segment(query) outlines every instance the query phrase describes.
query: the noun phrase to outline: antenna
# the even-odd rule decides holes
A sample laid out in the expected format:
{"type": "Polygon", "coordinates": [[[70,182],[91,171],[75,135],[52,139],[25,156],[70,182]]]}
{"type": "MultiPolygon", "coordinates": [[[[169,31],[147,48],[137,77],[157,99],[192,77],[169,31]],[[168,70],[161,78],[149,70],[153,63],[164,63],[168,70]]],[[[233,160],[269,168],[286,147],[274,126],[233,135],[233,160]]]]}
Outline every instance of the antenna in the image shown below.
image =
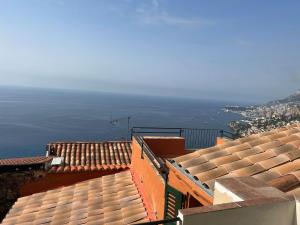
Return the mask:
{"type": "Polygon", "coordinates": [[[123,120],[127,120],[127,140],[129,139],[130,135],[130,120],[132,117],[130,116],[124,117],[113,119],[111,115],[110,119],[110,123],[112,126],[116,126],[119,122],[123,120]]]}

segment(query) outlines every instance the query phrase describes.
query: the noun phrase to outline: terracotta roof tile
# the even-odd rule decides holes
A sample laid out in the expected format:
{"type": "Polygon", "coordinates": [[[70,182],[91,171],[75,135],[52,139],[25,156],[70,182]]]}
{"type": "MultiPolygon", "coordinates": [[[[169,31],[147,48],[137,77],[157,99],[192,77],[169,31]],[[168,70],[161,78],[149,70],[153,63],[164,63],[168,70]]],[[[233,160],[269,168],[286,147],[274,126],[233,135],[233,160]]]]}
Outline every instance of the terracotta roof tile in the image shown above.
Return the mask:
{"type": "Polygon", "coordinates": [[[294,174],[287,174],[285,175],[280,177],[272,180],[268,182],[268,184],[273,186],[277,188],[282,191],[287,192],[299,187],[300,185],[299,177],[298,177],[294,174]]]}
{"type": "Polygon", "coordinates": [[[196,166],[203,163],[207,162],[207,159],[204,157],[194,157],[192,156],[191,158],[180,163],[180,165],[182,165],[184,167],[188,168],[194,166],[196,166]]]}
{"type": "Polygon", "coordinates": [[[274,157],[277,155],[272,151],[266,151],[258,154],[252,155],[247,158],[250,162],[254,164],[255,163],[266,160],[270,158],[274,157]]]}
{"type": "Polygon", "coordinates": [[[249,149],[239,152],[232,153],[236,155],[240,158],[240,159],[245,158],[245,157],[257,154],[262,152],[264,151],[260,148],[255,147],[250,149],[249,149]]]}
{"type": "Polygon", "coordinates": [[[296,128],[291,128],[283,132],[284,133],[288,135],[299,133],[300,129],[299,131],[299,128],[295,127],[296,128]]]}
{"type": "Polygon", "coordinates": [[[32,157],[16,158],[4,159],[0,159],[0,167],[5,166],[20,166],[25,165],[42,164],[51,161],[53,157],[38,156],[36,157],[32,157]]]}
{"type": "Polygon", "coordinates": [[[148,221],[147,214],[140,196],[134,183],[130,171],[114,174],[78,183],[74,185],[36,194],[18,199],[4,219],[2,224],[53,224],[128,224],[143,221],[148,221]]]}
{"type": "Polygon", "coordinates": [[[111,170],[116,170],[128,168],[130,164],[131,152],[131,142],[57,142],[48,144],[48,148],[51,155],[58,157],[63,157],[63,164],[60,166],[53,166],[49,172],[79,172],[88,171],[111,170]]]}
{"type": "Polygon", "coordinates": [[[297,148],[293,145],[289,144],[284,144],[284,145],[270,149],[273,151],[274,151],[274,153],[278,155],[283,153],[291,151],[296,149],[297,148]]]}
{"type": "Polygon", "coordinates": [[[194,174],[196,173],[200,173],[216,168],[216,165],[214,163],[210,162],[206,162],[196,166],[186,168],[189,172],[194,174]]]}
{"type": "Polygon", "coordinates": [[[212,188],[214,179],[221,177],[248,176],[252,176],[260,180],[276,184],[280,184],[282,190],[287,191],[300,185],[300,166],[300,125],[294,125],[276,129],[269,132],[253,135],[224,144],[205,149],[201,149],[190,154],[173,159],[193,176],[188,177],[196,176],[199,180],[208,184],[212,188]],[[286,183],[286,189],[283,188],[286,183]]]}
{"type": "Polygon", "coordinates": [[[227,156],[223,156],[215,159],[209,160],[212,162],[216,165],[220,166],[221,165],[233,162],[239,160],[239,157],[236,155],[225,155],[227,156]]]}
{"type": "Polygon", "coordinates": [[[252,165],[251,161],[250,161],[246,159],[241,159],[243,160],[239,160],[226,164],[222,165],[223,169],[224,167],[228,173],[232,171],[252,165]]]}
{"type": "Polygon", "coordinates": [[[289,162],[289,158],[286,156],[282,154],[280,155],[279,155],[275,157],[268,159],[262,161],[257,163],[257,164],[261,166],[266,170],[270,169],[277,166],[281,165],[287,162],[289,162]]]}
{"type": "MultiPolygon", "coordinates": [[[[288,128],[286,127],[282,127],[274,129],[278,132],[287,131],[289,128],[291,129],[294,127],[293,125],[288,128]]],[[[283,132],[283,133],[284,133],[285,132],[283,132]]]]}
{"type": "Polygon", "coordinates": [[[260,148],[264,151],[265,151],[269,149],[271,149],[275,147],[281,146],[283,144],[279,141],[277,140],[273,140],[275,141],[272,141],[258,145],[259,146],[255,146],[260,148]]]}
{"type": "Polygon", "coordinates": [[[195,152],[188,154],[180,156],[176,158],[179,163],[183,162],[187,160],[189,160],[194,157],[198,157],[199,155],[198,151],[195,151],[195,152]]]}
{"type": "Polygon", "coordinates": [[[244,143],[236,146],[234,146],[227,148],[225,148],[225,152],[226,151],[229,153],[239,152],[245,150],[250,149],[251,147],[251,145],[247,143],[244,143]]]}
{"type": "Polygon", "coordinates": [[[201,173],[194,175],[202,182],[206,182],[217,178],[225,175],[229,173],[226,171],[227,170],[221,167],[219,167],[214,169],[201,173]]]}
{"type": "Polygon", "coordinates": [[[283,154],[281,155],[284,155],[288,157],[290,161],[296,160],[296,159],[300,158],[300,151],[297,149],[290,151],[283,154]]]}
{"type": "MultiPolygon", "coordinates": [[[[233,146],[237,145],[235,144],[240,144],[240,140],[232,140],[234,141],[229,141],[222,144],[223,148],[227,147],[226,148],[233,146]]],[[[220,148],[220,146],[213,146],[216,147],[220,148]]]]}
{"type": "Polygon", "coordinates": [[[196,154],[200,156],[206,154],[215,152],[220,150],[221,149],[220,146],[215,146],[205,149],[202,150],[204,151],[195,151],[194,154],[196,154]]]}
{"type": "Polygon", "coordinates": [[[293,145],[295,148],[299,148],[300,146],[300,140],[296,140],[296,141],[289,142],[289,145],[293,145]]]}
{"type": "Polygon", "coordinates": [[[278,172],[270,170],[254,175],[253,177],[259,180],[261,180],[265,182],[267,182],[271,180],[275,179],[281,176],[282,175],[278,173],[278,172]]]}
{"type": "Polygon", "coordinates": [[[251,176],[262,172],[266,170],[262,167],[262,166],[258,164],[256,164],[243,168],[239,169],[232,172],[234,175],[235,176],[251,176]]]}
{"type": "Polygon", "coordinates": [[[261,137],[257,134],[255,134],[245,137],[239,139],[240,144],[241,143],[244,143],[249,142],[258,138],[259,137],[261,137]]]}
{"type": "Polygon", "coordinates": [[[299,136],[292,134],[292,135],[277,139],[282,143],[287,143],[299,140],[299,136]]]}
{"type": "Polygon", "coordinates": [[[270,171],[272,171],[276,172],[281,175],[284,175],[297,170],[300,170],[300,160],[296,160],[294,161],[293,161],[271,169],[270,171]]]}
{"type": "Polygon", "coordinates": [[[210,160],[215,159],[220,157],[229,155],[230,153],[226,151],[220,150],[212,153],[208,153],[204,155],[206,156],[203,156],[208,160],[210,160]]]}
{"type": "Polygon", "coordinates": [[[248,142],[252,147],[256,147],[255,146],[264,144],[270,142],[270,139],[266,137],[262,137],[258,138],[248,142]]]}
{"type": "Polygon", "coordinates": [[[287,135],[287,134],[283,132],[281,133],[275,133],[271,135],[267,136],[270,140],[278,140],[280,138],[286,137],[287,135]]]}
{"type": "Polygon", "coordinates": [[[297,178],[300,182],[300,170],[295,170],[295,171],[288,173],[294,175],[296,178],[297,176],[297,178]]]}

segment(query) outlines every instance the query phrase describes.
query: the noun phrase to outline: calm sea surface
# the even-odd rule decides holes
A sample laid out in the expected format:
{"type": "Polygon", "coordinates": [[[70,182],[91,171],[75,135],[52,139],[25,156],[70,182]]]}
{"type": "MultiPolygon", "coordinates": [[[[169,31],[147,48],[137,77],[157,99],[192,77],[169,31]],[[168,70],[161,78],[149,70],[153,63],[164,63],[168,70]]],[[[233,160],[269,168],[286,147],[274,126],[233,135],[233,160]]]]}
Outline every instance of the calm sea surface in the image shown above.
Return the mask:
{"type": "Polygon", "coordinates": [[[80,141],[95,140],[119,140],[127,138],[127,121],[126,117],[131,116],[131,126],[187,127],[196,128],[218,128],[228,130],[227,122],[241,118],[237,114],[225,113],[221,111],[222,107],[229,103],[223,102],[214,102],[208,101],[152,97],[83,92],[14,88],[0,87],[0,158],[24,156],[45,155],[45,145],[50,142],[72,140],[80,141]],[[118,122],[111,124],[109,120],[121,118],[118,122]]]}

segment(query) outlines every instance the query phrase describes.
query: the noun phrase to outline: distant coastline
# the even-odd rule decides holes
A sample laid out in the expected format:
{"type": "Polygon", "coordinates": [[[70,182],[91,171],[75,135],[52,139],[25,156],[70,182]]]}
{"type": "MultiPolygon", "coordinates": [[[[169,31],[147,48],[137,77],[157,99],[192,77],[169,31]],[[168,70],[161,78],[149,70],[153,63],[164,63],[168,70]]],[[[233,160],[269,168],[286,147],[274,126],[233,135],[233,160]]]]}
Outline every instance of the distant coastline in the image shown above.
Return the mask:
{"type": "Polygon", "coordinates": [[[246,106],[239,106],[237,105],[224,107],[223,111],[228,113],[235,113],[241,115],[243,119],[231,121],[227,124],[237,135],[242,137],[253,134],[267,131],[276,128],[292,124],[299,123],[300,119],[300,91],[295,92],[297,93],[291,95],[286,98],[278,100],[272,101],[262,105],[246,106]]]}

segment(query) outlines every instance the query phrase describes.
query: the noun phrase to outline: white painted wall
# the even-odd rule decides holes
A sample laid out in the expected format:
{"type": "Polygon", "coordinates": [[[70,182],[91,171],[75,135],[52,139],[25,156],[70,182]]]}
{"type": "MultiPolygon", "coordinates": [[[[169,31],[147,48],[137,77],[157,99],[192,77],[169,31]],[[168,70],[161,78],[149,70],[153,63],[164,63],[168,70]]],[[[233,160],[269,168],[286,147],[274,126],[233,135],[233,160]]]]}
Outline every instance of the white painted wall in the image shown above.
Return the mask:
{"type": "Polygon", "coordinates": [[[191,215],[184,215],[180,210],[179,215],[181,219],[183,225],[297,225],[297,221],[296,202],[292,200],[283,201],[274,203],[263,204],[244,207],[239,207],[231,209],[218,210],[205,213],[195,213],[191,215]]]}
{"type": "Polygon", "coordinates": [[[226,188],[221,184],[219,182],[215,182],[214,196],[213,205],[228,203],[233,202],[243,201],[244,200],[230,190],[226,188]]]}

